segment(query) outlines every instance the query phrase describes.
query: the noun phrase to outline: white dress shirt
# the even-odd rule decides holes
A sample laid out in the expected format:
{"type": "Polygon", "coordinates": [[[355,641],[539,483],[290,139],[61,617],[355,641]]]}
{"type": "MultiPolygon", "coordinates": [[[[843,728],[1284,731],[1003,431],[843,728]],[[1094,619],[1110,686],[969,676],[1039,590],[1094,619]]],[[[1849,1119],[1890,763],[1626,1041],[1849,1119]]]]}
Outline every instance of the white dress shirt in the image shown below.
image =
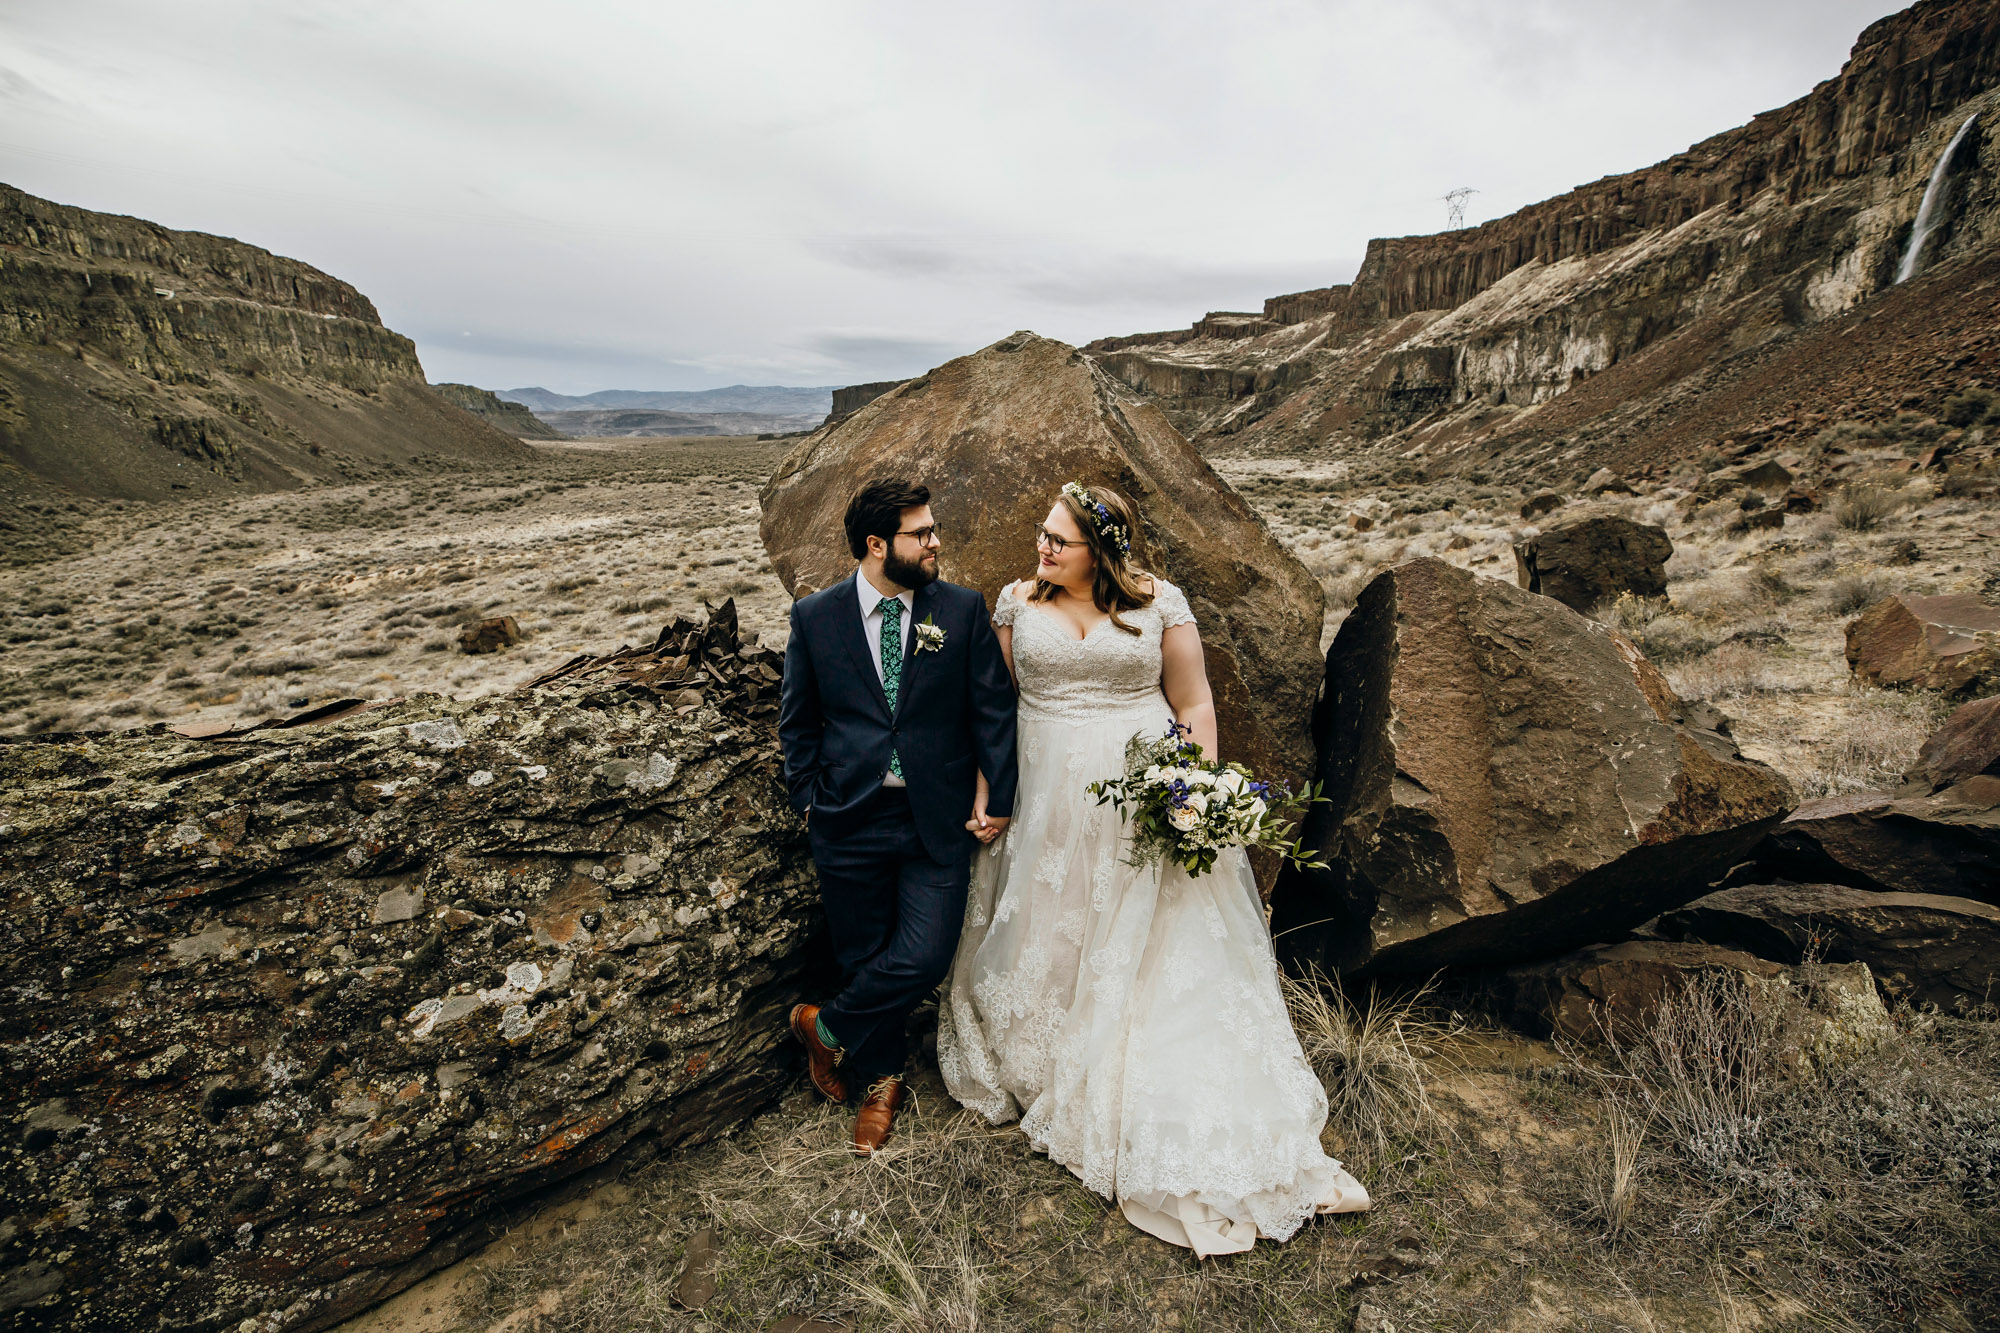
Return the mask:
{"type": "MultiPolygon", "coordinates": [[[[880,607],[884,594],[876,589],[860,569],[855,574],[858,604],[861,613],[864,639],[870,650],[870,656],[880,681],[885,681],[881,653],[883,618],[880,607]]],[[[896,596],[905,609],[901,618],[900,639],[896,649],[899,660],[905,655],[912,626],[914,591],[906,590],[896,596]]],[[[882,785],[889,787],[904,787],[907,783],[885,768],[882,785]]]]}

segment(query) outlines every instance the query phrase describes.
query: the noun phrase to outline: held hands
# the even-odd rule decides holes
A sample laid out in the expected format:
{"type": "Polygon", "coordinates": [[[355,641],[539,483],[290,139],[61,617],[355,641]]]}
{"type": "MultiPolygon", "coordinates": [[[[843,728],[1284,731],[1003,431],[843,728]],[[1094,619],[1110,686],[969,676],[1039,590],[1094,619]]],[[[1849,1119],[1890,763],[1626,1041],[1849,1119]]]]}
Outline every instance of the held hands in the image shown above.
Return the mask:
{"type": "Polygon", "coordinates": [[[972,815],[964,826],[983,845],[991,844],[1004,832],[1010,821],[1010,817],[987,815],[989,785],[984,772],[978,773],[972,815]]]}

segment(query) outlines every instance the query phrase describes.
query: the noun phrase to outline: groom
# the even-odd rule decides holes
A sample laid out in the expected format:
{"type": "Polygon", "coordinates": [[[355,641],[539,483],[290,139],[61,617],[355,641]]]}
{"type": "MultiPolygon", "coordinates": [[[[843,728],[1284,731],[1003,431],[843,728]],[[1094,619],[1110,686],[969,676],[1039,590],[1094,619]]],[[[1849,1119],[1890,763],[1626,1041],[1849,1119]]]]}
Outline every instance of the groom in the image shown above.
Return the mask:
{"type": "Polygon", "coordinates": [[[840,992],[824,1007],[801,1003],[791,1011],[790,1031],[807,1049],[813,1083],[828,1097],[845,1102],[851,1089],[863,1096],[854,1127],[855,1149],[869,1155],[886,1140],[902,1101],[906,1019],[949,972],[962,922],[973,851],[1006,827],[1016,790],[1015,693],[980,593],[938,580],[939,537],[927,487],[882,479],[860,489],[845,512],[846,538],[859,567],[853,577],[798,601],[792,608],[779,720],[785,779],[794,807],[807,815],[809,840],[842,979],[840,992]]]}

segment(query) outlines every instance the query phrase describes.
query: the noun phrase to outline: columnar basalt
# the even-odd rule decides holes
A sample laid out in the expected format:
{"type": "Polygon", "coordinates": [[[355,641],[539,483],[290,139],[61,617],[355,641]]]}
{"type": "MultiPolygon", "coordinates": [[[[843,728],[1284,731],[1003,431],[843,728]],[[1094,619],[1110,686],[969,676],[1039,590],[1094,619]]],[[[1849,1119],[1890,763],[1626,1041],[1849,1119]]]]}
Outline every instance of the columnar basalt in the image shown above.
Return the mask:
{"type": "Polygon", "coordinates": [[[504,1205],[578,1175],[643,1134],[666,1146],[721,1132],[766,1103],[790,1076],[774,1053],[813,926],[814,893],[800,826],[776,777],[776,655],[738,646],[727,624],[673,626],[652,649],[579,662],[520,694],[465,704],[428,696],[303,725],[197,741],[164,731],[47,737],[0,744],[0,949],[13,999],[0,1026],[7,1142],[0,1151],[9,1316],[26,1325],[83,1331],[253,1327],[267,1333],[324,1328],[465,1252],[504,1205]]]}

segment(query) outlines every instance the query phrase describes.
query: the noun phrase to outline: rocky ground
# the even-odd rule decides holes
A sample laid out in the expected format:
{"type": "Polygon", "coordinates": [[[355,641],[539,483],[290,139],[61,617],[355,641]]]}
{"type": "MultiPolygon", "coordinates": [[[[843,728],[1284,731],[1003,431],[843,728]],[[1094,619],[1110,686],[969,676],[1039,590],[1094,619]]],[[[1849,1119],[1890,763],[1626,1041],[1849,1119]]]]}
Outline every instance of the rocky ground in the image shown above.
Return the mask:
{"type": "MultiPolygon", "coordinates": [[[[309,489],[179,506],[79,502],[80,553],[0,572],[0,733],[116,729],[149,723],[232,725],[344,698],[380,699],[430,691],[466,698],[508,689],[573,656],[648,639],[666,619],[733,596],[745,629],[781,647],[787,601],[757,537],[756,491],[791,443],[737,438],[536,442],[531,465],[410,481],[309,489]],[[462,623],[511,614],[528,637],[502,653],[466,656],[456,645],[462,623]]],[[[1668,604],[1607,607],[1687,696],[1716,700],[1732,717],[1746,753],[1780,768],[1808,797],[1864,788],[1900,772],[1945,709],[1940,697],[1852,686],[1843,655],[1843,626],[1880,595],[2000,590],[2000,502],[1990,487],[1902,470],[1924,426],[1887,423],[1842,458],[1880,495],[1883,512],[1856,526],[1834,515],[1831,487],[1821,512],[1789,515],[1779,528],[1745,529],[1741,493],[1704,501],[1671,484],[1631,497],[1575,497],[1534,522],[1546,527],[1585,503],[1666,527],[1673,541],[1668,604]]],[[[1327,644],[1359,589],[1381,567],[1431,554],[1488,577],[1515,578],[1514,542],[1534,528],[1518,511],[1528,492],[1471,480],[1399,482],[1332,458],[1221,457],[1216,464],[1328,592],[1327,644]]]]}

